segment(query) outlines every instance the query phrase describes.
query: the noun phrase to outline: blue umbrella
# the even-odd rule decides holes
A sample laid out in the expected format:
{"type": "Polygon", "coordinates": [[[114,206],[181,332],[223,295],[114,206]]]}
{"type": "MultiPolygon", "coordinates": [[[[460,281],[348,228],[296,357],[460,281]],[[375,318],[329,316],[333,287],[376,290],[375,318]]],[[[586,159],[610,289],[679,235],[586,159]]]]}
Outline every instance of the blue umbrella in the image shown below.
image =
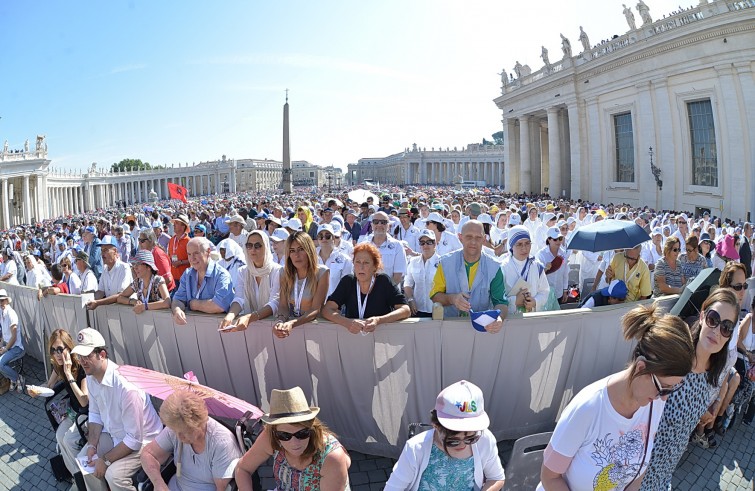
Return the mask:
{"type": "Polygon", "coordinates": [[[630,249],[641,243],[652,240],[642,227],[631,221],[609,219],[578,228],[567,243],[567,249],[574,250],[582,250],[596,252],[618,249],[630,249]]]}

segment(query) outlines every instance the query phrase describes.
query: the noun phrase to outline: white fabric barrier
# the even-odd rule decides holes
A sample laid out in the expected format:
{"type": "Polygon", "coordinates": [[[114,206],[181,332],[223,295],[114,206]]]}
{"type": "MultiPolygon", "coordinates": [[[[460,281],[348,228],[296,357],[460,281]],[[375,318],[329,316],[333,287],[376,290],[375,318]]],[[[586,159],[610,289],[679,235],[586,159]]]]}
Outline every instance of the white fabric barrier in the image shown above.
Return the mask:
{"type": "MultiPolygon", "coordinates": [[[[468,320],[435,321],[424,319],[379,326],[374,335],[351,335],[346,329],[323,321],[295,329],[286,340],[273,337],[271,320],[256,322],[243,332],[218,334],[219,316],[189,314],[187,326],[174,326],[169,310],[148,312],[136,316],[130,307],[114,305],[99,308],[90,314],[91,323],[102,333],[110,348],[110,356],[115,362],[137,365],[179,376],[192,370],[200,382],[250,402],[266,410],[271,389],[300,386],[321,410],[320,417],[332,428],[347,447],[365,453],[397,457],[403,445],[409,422],[427,422],[438,392],[446,385],[465,378],[482,387],[493,432],[500,441],[552,429],[560,412],[576,392],[593,381],[625,367],[632,345],[621,338],[620,319],[634,304],[517,316],[506,321],[502,332],[496,335],[474,331],[468,320]]],[[[35,289],[13,287],[14,306],[23,320],[32,319],[25,330],[34,349],[32,356],[43,352],[45,335],[55,326],[77,330],[85,326],[79,296],[60,296],[37,301],[35,289]]],[[[670,309],[676,297],[666,297],[662,301],[670,309]]]]}

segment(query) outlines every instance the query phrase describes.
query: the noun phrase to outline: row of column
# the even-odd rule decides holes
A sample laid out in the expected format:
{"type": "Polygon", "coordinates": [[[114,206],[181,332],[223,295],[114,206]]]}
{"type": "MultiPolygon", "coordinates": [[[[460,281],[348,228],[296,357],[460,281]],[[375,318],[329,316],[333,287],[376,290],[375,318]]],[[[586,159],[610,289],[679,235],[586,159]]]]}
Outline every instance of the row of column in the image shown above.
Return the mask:
{"type": "Polygon", "coordinates": [[[48,218],[49,214],[44,201],[44,193],[39,191],[45,187],[44,176],[35,174],[9,178],[0,178],[0,185],[2,208],[0,217],[2,229],[6,229],[13,226],[35,222],[48,218]]]}
{"type": "Polygon", "coordinates": [[[507,143],[505,148],[506,160],[512,164],[508,167],[511,171],[510,182],[518,188],[509,191],[533,193],[544,192],[546,187],[552,197],[572,194],[569,183],[564,183],[564,168],[568,156],[564,152],[569,146],[568,124],[562,127],[561,120],[564,115],[559,107],[546,108],[547,120],[526,114],[516,118],[504,118],[504,138],[507,143]],[[516,134],[518,120],[518,139],[516,134]]]}
{"type": "Polygon", "coordinates": [[[412,163],[408,164],[407,179],[413,183],[444,184],[452,185],[457,184],[459,180],[468,181],[485,181],[486,185],[495,186],[504,184],[504,162],[427,162],[416,164],[417,168],[413,170],[412,163]]]}
{"type": "MultiPolygon", "coordinates": [[[[60,216],[78,214],[96,209],[114,206],[118,202],[124,201],[128,204],[145,203],[149,201],[151,191],[154,190],[160,200],[170,198],[168,183],[176,183],[188,189],[191,196],[195,196],[236,191],[236,184],[235,173],[231,172],[224,175],[221,183],[220,173],[120,182],[103,184],[91,183],[52,186],[48,191],[49,203],[49,216],[60,216]]],[[[24,176],[24,197],[29,196],[28,181],[28,176],[24,176]]],[[[24,216],[31,216],[25,211],[33,205],[28,203],[25,197],[24,202],[24,216]]]]}

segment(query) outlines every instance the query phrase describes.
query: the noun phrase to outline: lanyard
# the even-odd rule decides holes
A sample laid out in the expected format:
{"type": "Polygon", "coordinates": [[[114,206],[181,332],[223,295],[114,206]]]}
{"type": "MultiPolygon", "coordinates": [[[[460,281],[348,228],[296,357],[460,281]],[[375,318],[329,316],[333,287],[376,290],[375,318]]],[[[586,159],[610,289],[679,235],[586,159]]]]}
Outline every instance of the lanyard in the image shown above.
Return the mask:
{"type": "Polygon", "coordinates": [[[369,295],[374,285],[375,281],[374,275],[371,280],[370,286],[368,291],[364,298],[364,302],[362,302],[361,295],[361,290],[358,279],[356,282],[357,299],[358,307],[359,319],[364,319],[364,316],[369,295]]]}
{"type": "Polygon", "coordinates": [[[294,289],[294,317],[301,317],[301,305],[304,292],[307,280],[306,276],[301,284],[301,286],[299,289],[299,282],[296,278],[294,289]]]}
{"type": "Polygon", "coordinates": [[[146,297],[145,296],[143,292],[143,280],[140,281],[141,285],[140,284],[139,296],[139,301],[147,305],[149,297],[151,293],[155,279],[155,275],[152,275],[149,284],[146,297]]]}

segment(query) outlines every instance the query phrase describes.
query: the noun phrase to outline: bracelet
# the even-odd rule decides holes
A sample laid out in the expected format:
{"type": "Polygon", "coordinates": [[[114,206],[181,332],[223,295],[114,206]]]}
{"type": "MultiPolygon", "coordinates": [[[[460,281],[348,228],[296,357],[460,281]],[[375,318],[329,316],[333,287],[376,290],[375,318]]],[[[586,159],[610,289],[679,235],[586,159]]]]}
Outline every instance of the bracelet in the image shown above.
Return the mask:
{"type": "Polygon", "coordinates": [[[407,303],[415,301],[414,300],[414,298],[410,298],[406,299],[407,303]]]}
{"type": "Polygon", "coordinates": [[[70,384],[75,384],[76,382],[76,380],[74,379],[69,379],[66,381],[70,384]]]}

